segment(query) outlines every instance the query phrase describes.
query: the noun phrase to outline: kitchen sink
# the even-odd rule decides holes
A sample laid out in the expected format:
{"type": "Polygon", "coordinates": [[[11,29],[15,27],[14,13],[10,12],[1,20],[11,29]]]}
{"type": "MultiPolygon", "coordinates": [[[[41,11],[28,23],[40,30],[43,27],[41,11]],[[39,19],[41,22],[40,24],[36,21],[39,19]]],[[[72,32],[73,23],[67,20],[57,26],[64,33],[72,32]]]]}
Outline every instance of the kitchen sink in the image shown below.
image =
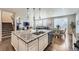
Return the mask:
{"type": "Polygon", "coordinates": [[[46,32],[40,31],[39,32],[35,32],[32,34],[39,35],[44,33],[46,32]]]}

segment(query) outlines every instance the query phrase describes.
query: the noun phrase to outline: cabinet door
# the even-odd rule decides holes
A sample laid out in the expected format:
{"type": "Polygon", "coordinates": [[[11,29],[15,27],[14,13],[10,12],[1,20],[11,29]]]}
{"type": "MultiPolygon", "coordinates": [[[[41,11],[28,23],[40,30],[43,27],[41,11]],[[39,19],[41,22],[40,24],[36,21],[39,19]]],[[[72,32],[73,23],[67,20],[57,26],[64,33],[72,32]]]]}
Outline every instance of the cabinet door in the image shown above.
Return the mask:
{"type": "Polygon", "coordinates": [[[11,37],[11,43],[14,48],[15,41],[14,43],[14,36],[12,32],[11,37]]]}
{"type": "Polygon", "coordinates": [[[18,52],[18,46],[19,42],[18,44],[18,39],[16,35],[14,40],[15,42],[15,48],[18,52]]]}
{"type": "Polygon", "coordinates": [[[45,49],[46,48],[48,44],[48,34],[47,34],[45,35],[44,36],[45,47],[44,45],[45,49]]]}
{"type": "Polygon", "coordinates": [[[44,38],[42,37],[40,38],[39,39],[39,51],[43,51],[44,49],[45,41],[44,43],[44,38]]]}
{"type": "Polygon", "coordinates": [[[39,38],[39,51],[42,51],[47,47],[48,43],[48,35],[47,34],[39,38]]]}
{"type": "Polygon", "coordinates": [[[24,41],[20,39],[19,40],[19,51],[25,51],[26,49],[26,45],[24,41]]]}
{"type": "Polygon", "coordinates": [[[16,36],[13,34],[12,33],[11,43],[15,49],[16,50],[18,50],[18,41],[17,36],[16,36]]]}
{"type": "Polygon", "coordinates": [[[33,41],[28,44],[28,50],[31,51],[38,51],[38,39],[37,39],[33,41]]]}

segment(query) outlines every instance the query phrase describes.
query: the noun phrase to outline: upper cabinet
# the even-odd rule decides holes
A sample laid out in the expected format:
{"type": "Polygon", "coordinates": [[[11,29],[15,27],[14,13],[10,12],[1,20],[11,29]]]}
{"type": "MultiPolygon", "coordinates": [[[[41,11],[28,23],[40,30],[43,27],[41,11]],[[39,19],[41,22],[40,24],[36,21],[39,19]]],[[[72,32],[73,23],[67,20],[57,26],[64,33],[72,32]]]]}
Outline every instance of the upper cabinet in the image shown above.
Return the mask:
{"type": "Polygon", "coordinates": [[[2,22],[7,23],[12,23],[13,22],[13,18],[11,17],[13,17],[13,13],[5,11],[2,11],[2,22]]]}

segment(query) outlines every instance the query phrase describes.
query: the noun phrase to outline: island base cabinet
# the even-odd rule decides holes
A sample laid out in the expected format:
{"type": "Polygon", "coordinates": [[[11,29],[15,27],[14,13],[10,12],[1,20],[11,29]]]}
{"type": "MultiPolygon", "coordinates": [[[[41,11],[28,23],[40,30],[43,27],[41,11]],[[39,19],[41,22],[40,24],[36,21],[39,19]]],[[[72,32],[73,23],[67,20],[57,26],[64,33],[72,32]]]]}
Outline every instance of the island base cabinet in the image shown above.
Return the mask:
{"type": "Polygon", "coordinates": [[[25,43],[23,40],[19,40],[19,51],[38,51],[38,40],[35,40],[29,43],[25,43]]]}
{"type": "Polygon", "coordinates": [[[39,51],[42,51],[47,47],[48,43],[48,35],[47,34],[39,38],[39,51]]]}
{"type": "Polygon", "coordinates": [[[28,51],[38,51],[38,39],[37,39],[33,41],[28,44],[28,51]]]}
{"type": "Polygon", "coordinates": [[[16,37],[13,33],[11,36],[11,43],[15,50],[18,51],[18,43],[19,45],[18,41],[17,36],[16,37]]]}
{"type": "Polygon", "coordinates": [[[27,43],[26,43],[15,35],[13,34],[12,33],[11,43],[15,50],[18,51],[38,51],[38,39],[35,39],[34,41],[27,43]]]}
{"type": "MultiPolygon", "coordinates": [[[[48,43],[48,34],[46,34],[34,39],[33,41],[27,42],[26,42],[22,39],[17,36],[18,35],[12,34],[11,39],[11,43],[17,52],[18,51],[42,51],[47,47],[48,43]]],[[[27,40],[26,38],[25,40],[27,40]]]]}
{"type": "Polygon", "coordinates": [[[25,51],[26,50],[26,46],[27,46],[25,42],[23,40],[19,39],[19,51],[25,51]]]}

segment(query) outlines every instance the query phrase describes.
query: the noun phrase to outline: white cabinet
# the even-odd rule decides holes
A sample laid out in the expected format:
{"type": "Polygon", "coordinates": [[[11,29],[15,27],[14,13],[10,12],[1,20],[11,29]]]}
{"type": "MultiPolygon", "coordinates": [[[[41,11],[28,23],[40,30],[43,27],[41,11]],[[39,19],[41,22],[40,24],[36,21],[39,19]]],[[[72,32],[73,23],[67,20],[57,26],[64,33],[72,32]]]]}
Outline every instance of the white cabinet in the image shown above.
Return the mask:
{"type": "Polygon", "coordinates": [[[26,47],[26,44],[23,40],[19,39],[19,51],[25,51],[26,47]]]}
{"type": "Polygon", "coordinates": [[[35,39],[34,41],[27,43],[25,43],[22,39],[18,38],[15,34],[12,33],[11,38],[11,44],[12,44],[16,51],[38,51],[38,39],[35,39]]]}
{"type": "Polygon", "coordinates": [[[17,36],[16,36],[13,34],[12,33],[11,39],[11,43],[15,49],[16,50],[18,51],[18,43],[19,45],[18,41],[17,36]]]}
{"type": "Polygon", "coordinates": [[[46,34],[37,38],[38,39],[34,39],[33,41],[27,43],[17,36],[18,35],[12,34],[12,38],[11,36],[12,40],[11,38],[11,43],[17,52],[18,51],[42,51],[47,47],[48,43],[48,34],[46,34]]]}
{"type": "Polygon", "coordinates": [[[31,51],[38,51],[38,39],[37,39],[33,41],[29,43],[28,44],[28,50],[31,51]]]}
{"type": "Polygon", "coordinates": [[[48,35],[47,34],[42,36],[39,38],[39,51],[42,51],[47,47],[48,43],[48,35]]]}

